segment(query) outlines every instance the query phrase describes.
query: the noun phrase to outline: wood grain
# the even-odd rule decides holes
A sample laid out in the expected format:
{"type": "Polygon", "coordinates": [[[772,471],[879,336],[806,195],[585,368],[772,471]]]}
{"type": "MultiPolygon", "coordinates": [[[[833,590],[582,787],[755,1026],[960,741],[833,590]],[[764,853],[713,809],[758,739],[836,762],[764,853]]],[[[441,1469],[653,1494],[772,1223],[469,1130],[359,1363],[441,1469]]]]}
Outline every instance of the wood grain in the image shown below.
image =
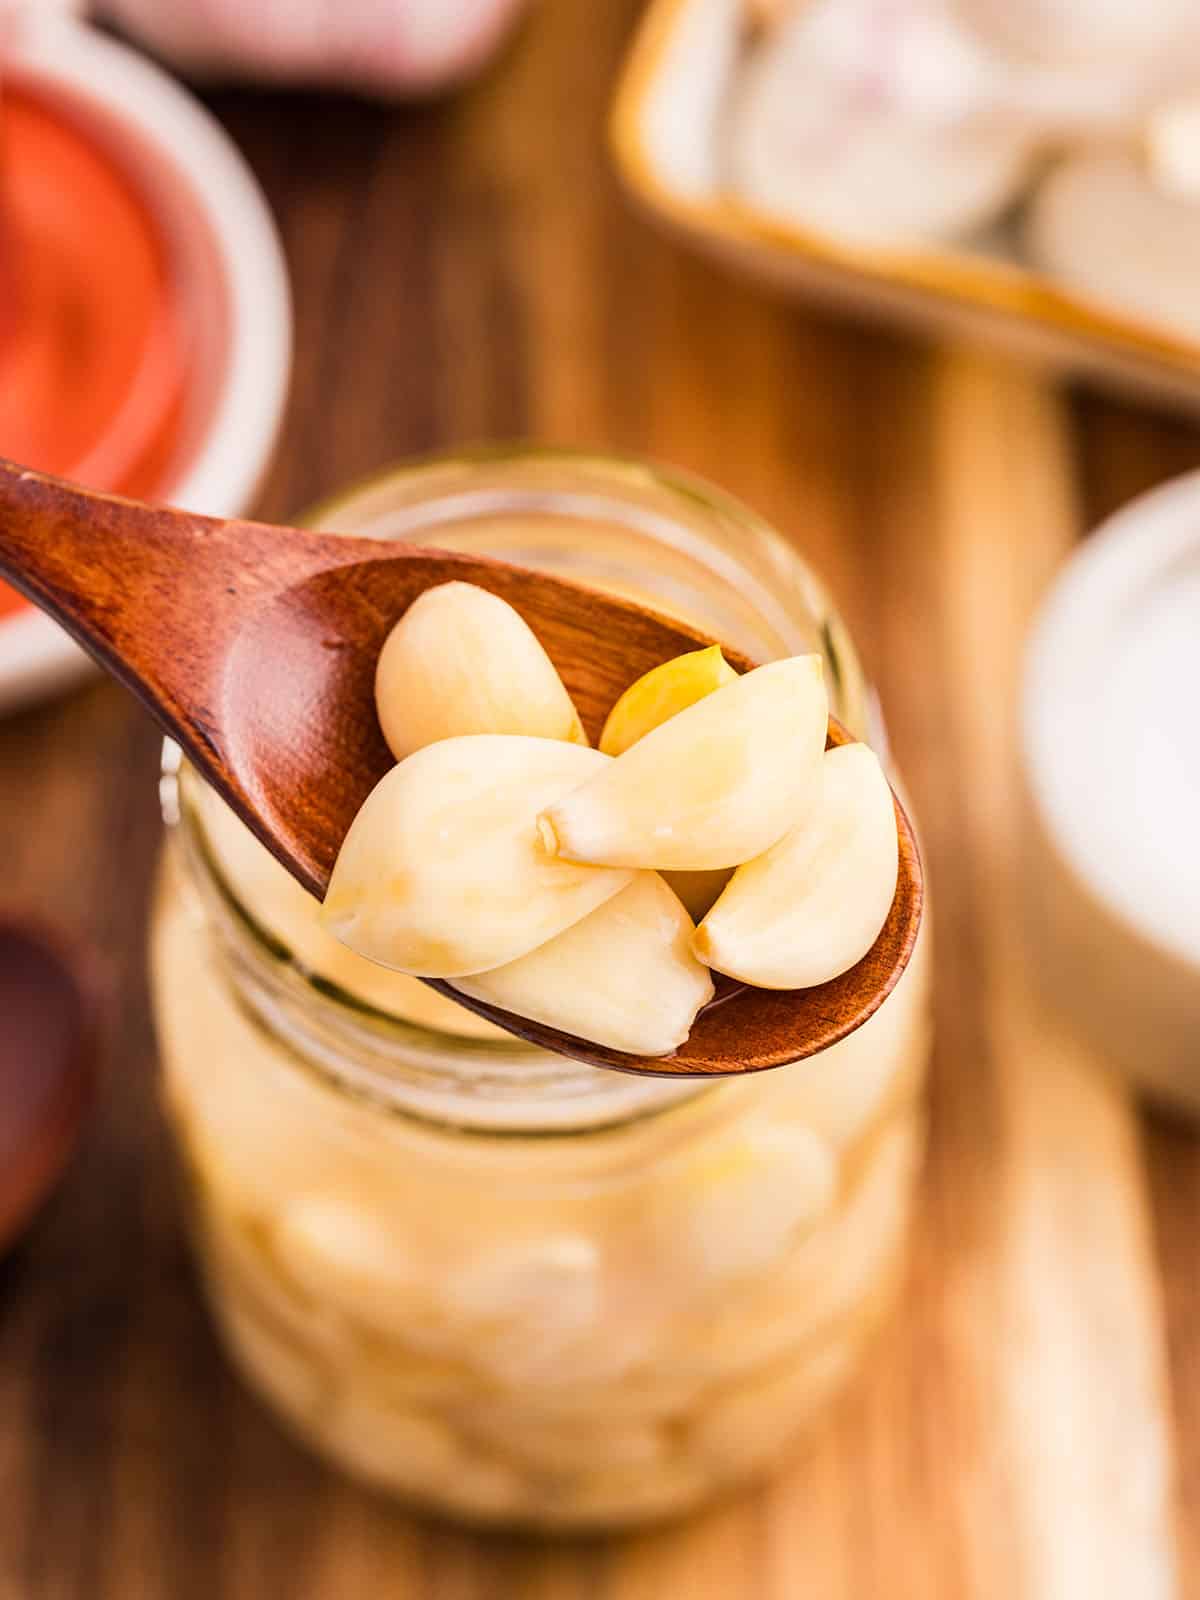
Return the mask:
{"type": "Polygon", "coordinates": [[[349,1600],[382,1594],[404,1600],[808,1600],[1138,1600],[1200,1595],[1200,1141],[1191,1129],[1144,1118],[1043,1009],[1023,960],[1019,804],[1012,722],[1021,630],[1052,569],[1096,518],[1151,482],[1200,463],[1196,433],[1106,402],[1062,397],[1028,374],[774,305],[660,242],[620,205],[602,155],[602,114],[636,4],[558,0],[537,10],[498,68],[460,100],[401,112],[286,96],[222,95],[212,102],[254,162],[281,220],[297,291],[299,358],[284,447],[258,511],[281,520],[340,483],[411,451],[498,433],[634,448],[708,474],[783,526],[831,583],[879,687],[922,831],[936,905],[937,1027],[932,1141],[909,1291],[894,1331],[808,1453],[781,1477],[688,1524],[630,1538],[550,1545],[472,1535],[412,1519],[340,1483],[291,1446],[223,1367],[198,1300],[150,1089],[154,1065],[142,974],[145,903],[156,849],[154,731],[119,691],[103,686],[0,727],[6,903],[38,906],[101,948],[114,998],[107,1091],[83,1154],[41,1228],[0,1275],[0,1588],[2,1600],[349,1600]]]}

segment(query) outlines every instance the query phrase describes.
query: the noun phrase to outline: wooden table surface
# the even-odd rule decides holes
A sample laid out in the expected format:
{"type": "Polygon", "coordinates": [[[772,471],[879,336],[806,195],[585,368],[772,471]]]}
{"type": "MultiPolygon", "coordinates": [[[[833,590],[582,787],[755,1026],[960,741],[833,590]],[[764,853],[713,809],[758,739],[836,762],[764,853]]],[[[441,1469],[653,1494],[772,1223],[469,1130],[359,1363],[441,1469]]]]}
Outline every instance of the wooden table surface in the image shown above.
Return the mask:
{"type": "Polygon", "coordinates": [[[782,1477],[690,1523],[632,1537],[552,1544],[473,1535],[408,1517],[331,1476],[286,1440],[223,1365],[196,1292],[153,1093],[155,1060],[143,965],[146,907],[158,846],[155,733],[123,693],[105,683],[0,725],[3,903],[46,911],[100,949],[113,992],[101,1107],[70,1177],[26,1246],[0,1268],[0,1600],[358,1600],[359,1595],[448,1600],[878,1600],[1098,1600],[1200,1595],[1200,1144],[1189,1129],[1144,1116],[1037,1004],[1025,966],[1012,710],[1023,630],[1045,582],[1087,527],[1130,495],[1200,461],[1197,432],[1110,401],[1073,396],[992,357],[943,350],[774,304],[664,243],[626,210],[604,158],[601,133],[612,80],[638,9],[635,0],[550,0],[482,84],[448,104],[398,111],[318,98],[221,93],[211,103],[248,155],[278,215],[296,287],[298,359],[282,449],[259,509],[277,518],[404,454],[486,437],[526,436],[631,449],[708,474],[784,528],[832,584],[886,701],[894,743],[924,825],[939,922],[933,1133],[910,1288],[894,1334],[806,1456],[782,1477]]]}

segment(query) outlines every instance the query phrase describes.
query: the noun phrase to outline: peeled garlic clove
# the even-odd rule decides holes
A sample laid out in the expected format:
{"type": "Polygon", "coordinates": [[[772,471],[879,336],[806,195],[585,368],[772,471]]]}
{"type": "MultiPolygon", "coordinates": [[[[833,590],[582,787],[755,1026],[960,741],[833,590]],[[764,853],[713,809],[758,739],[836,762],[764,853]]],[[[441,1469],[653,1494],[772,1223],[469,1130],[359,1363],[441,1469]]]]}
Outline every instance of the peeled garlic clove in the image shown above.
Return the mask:
{"type": "Polygon", "coordinates": [[[1195,201],[1200,198],[1200,94],[1193,93],[1166,102],[1158,107],[1148,120],[1145,132],[1146,156],[1150,176],[1155,185],[1168,192],[1195,201]]]}
{"type": "Polygon", "coordinates": [[[803,1126],[779,1127],[753,1122],[732,1126],[681,1164],[671,1189],[660,1195],[651,1217],[676,1270],[682,1269],[698,1289],[720,1279],[750,1281],[771,1268],[796,1242],[825,1220],[837,1194],[838,1165],[830,1149],[803,1126]]]}
{"type": "Polygon", "coordinates": [[[855,744],[827,751],[821,766],[821,798],[807,820],[787,833],[772,849],[740,868],[696,933],[692,946],[701,961],[752,986],[771,989],[805,988],[824,983],[850,968],[867,953],[879,935],[894,899],[898,872],[898,842],[893,796],[877,759],[865,745],[855,744]]]}
{"type": "Polygon", "coordinates": [[[612,764],[599,751],[559,741],[506,735],[478,735],[439,741],[408,758],[380,781],[356,817],[339,853],[323,909],[324,924],[351,949],[373,961],[417,976],[458,977],[485,971],[518,959],[574,924],[629,884],[629,870],[580,866],[548,856],[540,846],[535,820],[539,811],[612,764]]]}
{"type": "Polygon", "coordinates": [[[518,612],[502,599],[477,586],[454,581],[423,592],[390,632],[377,663],[376,706],[385,738],[397,761],[438,740],[473,734],[512,734],[566,740],[581,744],[588,742],[577,712],[549,656],[518,612]]]}
{"type": "Polygon", "coordinates": [[[643,675],[622,694],[609,713],[600,740],[600,748],[606,755],[618,756],[663,722],[737,678],[737,673],[725,660],[720,648],[714,645],[667,661],[643,675]]]}
{"type": "Polygon", "coordinates": [[[321,902],[307,893],[210,789],[198,784],[193,801],[202,824],[206,843],[223,878],[244,905],[253,905],[255,920],[289,951],[295,963],[309,975],[341,990],[358,1001],[410,1023],[446,1033],[475,1038],[506,1039],[504,1031],[412,977],[387,969],[358,955],[337,940],[321,922],[321,902]]]}
{"type": "Polygon", "coordinates": [[[768,664],[744,675],[660,725],[584,785],[547,807],[538,821],[546,849],[569,861],[688,871],[736,866],[768,849],[796,822],[817,779],[827,729],[827,703],[820,658],[813,654],[768,664]]]}
{"type": "Polygon", "coordinates": [[[967,112],[983,68],[968,38],[951,26],[938,27],[941,9],[882,6],[878,0],[816,0],[796,8],[753,49],[732,95],[726,144],[729,187],[750,203],[794,225],[873,245],[958,237],[990,220],[1016,195],[1026,175],[1034,146],[1034,128],[993,118],[971,121],[967,112]]]}
{"type": "Polygon", "coordinates": [[[721,894],[733,875],[733,867],[698,871],[670,871],[663,873],[665,881],[681,901],[694,922],[700,922],[721,894]]]}
{"type": "Polygon", "coordinates": [[[464,1345],[470,1350],[470,1364],[503,1389],[540,1389],[569,1363],[582,1342],[604,1337],[602,1252],[585,1234],[566,1232],[519,1237],[484,1251],[457,1270],[442,1274],[440,1305],[449,1325],[458,1329],[464,1345]]]}
{"type": "Polygon", "coordinates": [[[272,1249],[286,1277],[318,1306],[330,1308],[388,1337],[401,1338],[415,1319],[420,1300],[420,1278],[413,1263],[382,1217],[335,1194],[302,1194],[287,1205],[275,1223],[271,1238],[272,1249]]]}
{"type": "Polygon", "coordinates": [[[966,22],[1023,61],[1049,62],[1076,73],[1101,63],[1131,70],[1151,68],[1163,53],[1187,39],[1189,16],[1194,0],[1080,0],[959,0],[960,12],[966,22]]]}
{"type": "Polygon", "coordinates": [[[594,1324],[600,1308],[602,1255],[591,1238],[577,1233],[555,1233],[515,1239],[486,1251],[444,1279],[441,1288],[443,1308],[452,1324],[460,1326],[510,1324],[536,1344],[539,1334],[577,1332],[594,1324]]]}
{"type": "Polygon", "coordinates": [[[1200,296],[1196,293],[1200,258],[1200,207],[1185,197],[1156,188],[1131,157],[1100,151],[1065,160],[1040,186],[1029,209],[1024,241],[1031,261],[1072,291],[1176,335],[1200,340],[1200,296]]]}
{"type": "Polygon", "coordinates": [[[713,984],[706,968],[697,961],[689,948],[694,926],[680,902],[656,873],[638,873],[627,887],[574,926],[522,958],[499,969],[455,982],[454,987],[477,999],[607,1047],[642,1056],[665,1055],[685,1042],[698,1010],[713,997],[713,984]]]}

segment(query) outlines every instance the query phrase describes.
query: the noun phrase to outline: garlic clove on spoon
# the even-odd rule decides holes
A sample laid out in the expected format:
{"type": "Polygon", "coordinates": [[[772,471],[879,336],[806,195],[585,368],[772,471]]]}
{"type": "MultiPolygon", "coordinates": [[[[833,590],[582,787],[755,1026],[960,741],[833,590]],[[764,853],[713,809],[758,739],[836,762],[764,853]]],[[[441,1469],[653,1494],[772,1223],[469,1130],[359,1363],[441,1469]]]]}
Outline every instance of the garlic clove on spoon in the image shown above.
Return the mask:
{"type": "Polygon", "coordinates": [[[357,954],[415,976],[449,978],[467,976],[512,962],[559,934],[624,888],[633,876],[627,868],[580,865],[548,855],[538,842],[537,813],[612,764],[600,751],[560,741],[510,735],[474,735],[438,741],[415,753],[384,777],[365,802],[342,845],[323,908],[324,925],[357,954]]]}
{"type": "Polygon", "coordinates": [[[762,855],[740,867],[696,933],[692,948],[705,964],[755,987],[788,990],[826,983],[857,963],[873,946],[886,920],[895,894],[898,870],[898,842],[893,795],[877,758],[864,744],[851,744],[827,751],[823,757],[819,798],[808,818],[762,855]]]}
{"type": "Polygon", "coordinates": [[[376,707],[385,738],[397,761],[438,740],[472,734],[513,734],[588,743],[580,718],[551,660],[530,627],[510,604],[477,585],[452,581],[427,590],[415,600],[388,635],[376,668],[376,707]]]}
{"type": "Polygon", "coordinates": [[[496,970],[453,981],[453,987],[476,999],[598,1044],[640,1056],[664,1056],[685,1042],[699,1009],[713,997],[712,977],[690,950],[694,926],[681,903],[656,873],[639,871],[627,887],[567,930],[532,952],[496,970]]]}
{"type": "Polygon", "coordinates": [[[809,655],[773,662],[751,671],[664,722],[579,787],[546,806],[538,820],[544,846],[555,859],[604,865],[692,871],[735,866],[767,850],[801,815],[818,777],[827,728],[827,700],[820,657],[809,655]]]}
{"type": "Polygon", "coordinates": [[[626,689],[616,702],[606,719],[599,746],[605,754],[617,757],[662,723],[718,689],[734,681],[738,675],[725,659],[719,646],[715,645],[675,657],[644,674],[626,689]]]}

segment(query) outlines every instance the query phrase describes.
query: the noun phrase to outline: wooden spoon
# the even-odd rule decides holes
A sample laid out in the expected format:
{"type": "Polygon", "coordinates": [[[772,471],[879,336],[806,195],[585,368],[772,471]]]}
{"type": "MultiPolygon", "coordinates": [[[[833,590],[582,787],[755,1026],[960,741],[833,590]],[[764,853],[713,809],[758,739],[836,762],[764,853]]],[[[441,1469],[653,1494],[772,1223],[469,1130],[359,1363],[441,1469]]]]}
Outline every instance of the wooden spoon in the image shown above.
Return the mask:
{"type": "Polygon", "coordinates": [[[71,965],[48,936],[17,923],[0,921],[0,1254],[19,1236],[55,1185],[75,1145],[93,1088],[93,1020],[86,988],[71,965]]]}
{"type": "MultiPolygon", "coordinates": [[[[533,628],[559,670],[593,739],[616,698],[636,677],[668,658],[712,641],[679,624],[582,586],[495,560],[429,548],[208,518],[100,495],[0,460],[0,573],[52,616],[147,707],[207,781],[307,890],[322,898],[342,840],[371,788],[394,764],[378,727],[373,690],[376,660],[389,629],[420,592],[454,578],[482,586],[510,602],[533,628]]],[[[662,1075],[739,1073],[772,1067],[814,1054],[862,1025],[890,992],[911,955],[923,906],[922,872],[911,826],[898,802],[900,880],[890,918],[872,951],[851,971],[816,989],[787,993],[725,987],[675,1056],[651,1059],[623,1055],[462,997],[440,982],[431,985],[530,1043],[601,1066],[662,1075]]],[[[830,742],[849,742],[849,734],[831,721],[830,742]]]]}

